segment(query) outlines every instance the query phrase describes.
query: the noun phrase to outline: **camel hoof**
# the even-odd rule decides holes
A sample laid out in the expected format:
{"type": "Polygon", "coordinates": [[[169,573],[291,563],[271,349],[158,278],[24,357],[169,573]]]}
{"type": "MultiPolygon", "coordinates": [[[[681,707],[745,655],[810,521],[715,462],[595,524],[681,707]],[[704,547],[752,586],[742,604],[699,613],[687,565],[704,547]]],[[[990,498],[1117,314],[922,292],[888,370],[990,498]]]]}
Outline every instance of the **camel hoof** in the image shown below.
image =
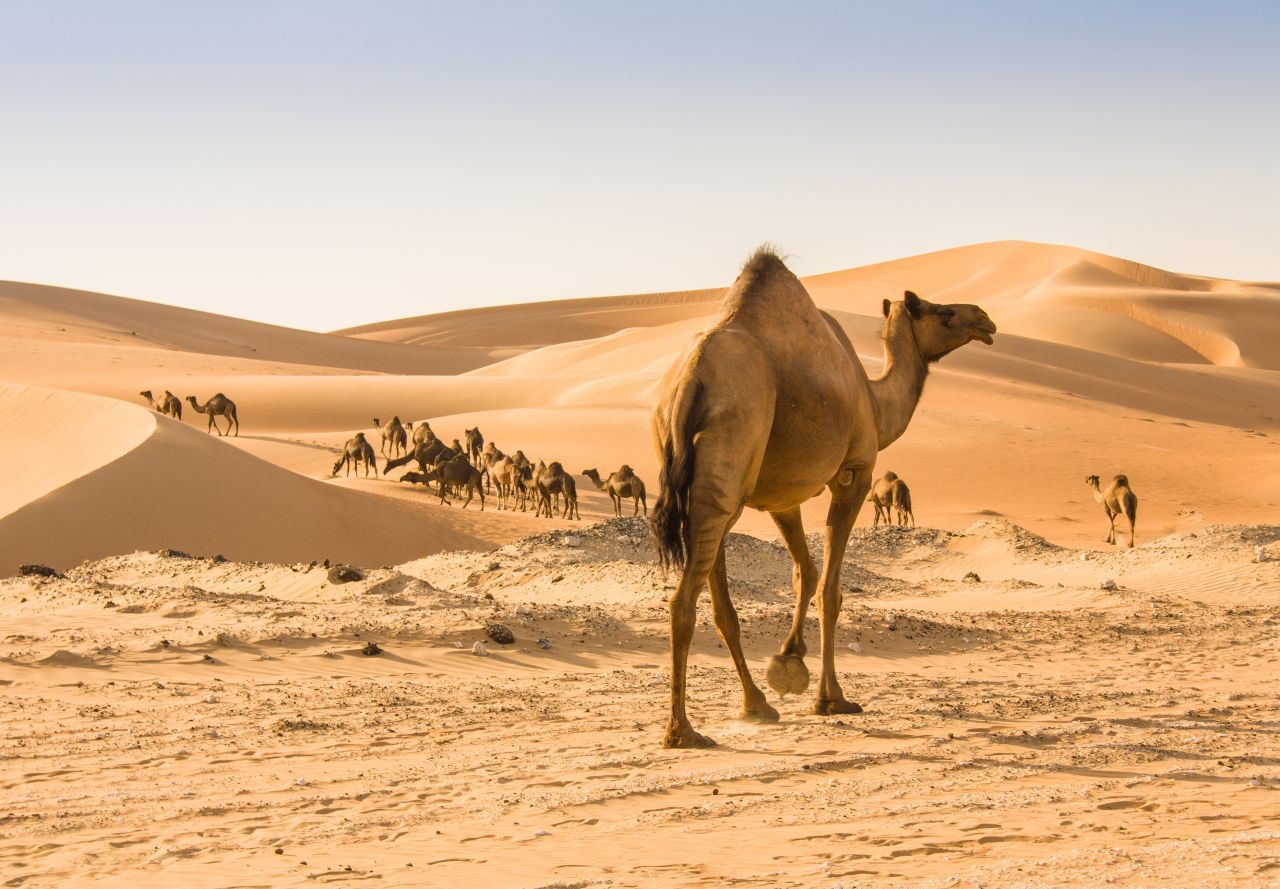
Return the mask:
{"type": "Polygon", "coordinates": [[[765,701],[762,700],[755,704],[745,707],[740,715],[740,720],[745,722],[763,724],[777,723],[780,719],[779,712],[765,701]]]}
{"type": "Polygon", "coordinates": [[[766,671],[766,681],[775,692],[781,695],[803,693],[808,687],[810,675],[802,657],[795,655],[780,655],[771,656],[766,671]]]}
{"type": "Polygon", "coordinates": [[[865,712],[859,704],[845,700],[826,700],[820,699],[815,703],[814,714],[821,715],[854,714],[865,712]]]}
{"type": "Polygon", "coordinates": [[[669,728],[664,739],[663,746],[668,749],[704,749],[716,747],[715,741],[689,728],[684,729],[683,731],[669,728]]]}

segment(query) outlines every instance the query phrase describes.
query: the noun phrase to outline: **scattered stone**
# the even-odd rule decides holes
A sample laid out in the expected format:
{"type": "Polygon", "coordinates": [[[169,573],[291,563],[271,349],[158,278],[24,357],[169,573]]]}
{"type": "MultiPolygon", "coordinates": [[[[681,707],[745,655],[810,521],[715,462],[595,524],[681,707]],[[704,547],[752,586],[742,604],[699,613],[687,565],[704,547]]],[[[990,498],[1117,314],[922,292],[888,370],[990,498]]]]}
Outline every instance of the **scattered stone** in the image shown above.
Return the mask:
{"type": "Polygon", "coordinates": [[[62,575],[54,569],[48,566],[40,564],[25,564],[19,566],[18,573],[19,576],[57,577],[62,577],[62,575]]]}
{"type": "Polygon", "coordinates": [[[194,558],[191,554],[180,550],[170,548],[166,548],[158,551],[158,555],[165,558],[182,559],[190,559],[194,558]]]}
{"type": "Polygon", "coordinates": [[[322,564],[325,569],[331,568],[330,560],[327,558],[323,560],[322,564]]]}
{"type": "Polygon", "coordinates": [[[488,567],[488,571],[497,571],[501,569],[501,564],[497,562],[491,562],[488,567]]]}
{"type": "Polygon", "coordinates": [[[202,658],[203,663],[211,664],[218,663],[210,654],[205,654],[202,658]]]}
{"type": "Polygon", "coordinates": [[[238,642],[237,638],[229,633],[222,631],[217,634],[215,638],[216,644],[222,647],[232,647],[238,642]]]}
{"type": "Polygon", "coordinates": [[[861,645],[857,642],[851,642],[848,646],[849,649],[855,653],[861,653],[862,649],[861,645]]]}
{"type": "Polygon", "coordinates": [[[537,641],[537,645],[544,650],[549,650],[552,646],[551,642],[545,638],[539,638],[537,641]]]}
{"type": "Polygon", "coordinates": [[[336,565],[328,569],[327,578],[331,583],[338,584],[343,584],[358,581],[365,579],[364,573],[358,569],[345,565],[336,565]]]}
{"type": "Polygon", "coordinates": [[[1106,579],[1101,582],[1100,587],[1102,590],[1113,591],[1117,589],[1117,583],[1112,579],[1106,579]]]}
{"type": "Polygon", "coordinates": [[[567,547],[578,547],[582,545],[582,538],[574,535],[567,535],[562,540],[562,544],[567,547]]]}
{"type": "Polygon", "coordinates": [[[970,571],[965,574],[962,581],[969,583],[981,583],[981,578],[976,572],[970,571]]]}
{"type": "Polygon", "coordinates": [[[282,848],[278,847],[274,849],[274,854],[279,855],[283,855],[284,850],[282,848]]]}
{"type": "Polygon", "coordinates": [[[114,608],[118,605],[113,601],[109,600],[104,604],[104,608],[114,608]]]}
{"type": "Polygon", "coordinates": [[[483,641],[476,641],[472,647],[472,652],[475,656],[482,657],[488,656],[489,652],[483,641]]]}
{"type": "Polygon", "coordinates": [[[229,560],[222,554],[216,554],[211,561],[218,564],[225,563],[229,560]]]}
{"type": "Polygon", "coordinates": [[[1256,548],[1255,558],[1255,562],[1259,563],[1263,563],[1269,560],[1268,555],[1264,547],[1260,546],[1256,548]]]}
{"type": "Polygon", "coordinates": [[[485,631],[487,636],[495,642],[504,645],[508,645],[515,642],[515,637],[512,631],[504,625],[495,623],[486,626],[485,631]]]}
{"type": "Polygon", "coordinates": [[[376,642],[370,641],[365,644],[361,650],[361,653],[366,656],[376,656],[382,654],[383,650],[376,642]]]}

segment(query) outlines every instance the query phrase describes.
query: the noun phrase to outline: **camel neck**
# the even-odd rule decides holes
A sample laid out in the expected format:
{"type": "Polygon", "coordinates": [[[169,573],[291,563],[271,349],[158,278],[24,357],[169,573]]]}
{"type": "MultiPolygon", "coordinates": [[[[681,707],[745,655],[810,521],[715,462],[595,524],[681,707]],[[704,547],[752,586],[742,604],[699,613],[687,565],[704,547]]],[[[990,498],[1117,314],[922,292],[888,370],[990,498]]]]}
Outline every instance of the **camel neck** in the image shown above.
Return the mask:
{"type": "Polygon", "coordinates": [[[880,377],[869,382],[876,415],[878,449],[883,450],[899,438],[908,426],[921,396],[927,374],[927,366],[919,351],[909,318],[904,310],[895,307],[887,321],[885,335],[885,366],[880,377]]]}

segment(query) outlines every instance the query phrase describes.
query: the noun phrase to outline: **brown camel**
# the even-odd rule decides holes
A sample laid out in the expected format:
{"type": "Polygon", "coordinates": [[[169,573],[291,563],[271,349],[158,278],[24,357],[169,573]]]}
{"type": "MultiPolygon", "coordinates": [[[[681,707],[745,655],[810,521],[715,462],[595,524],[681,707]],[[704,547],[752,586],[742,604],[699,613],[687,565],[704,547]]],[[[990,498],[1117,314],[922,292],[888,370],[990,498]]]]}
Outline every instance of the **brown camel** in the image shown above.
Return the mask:
{"type": "Polygon", "coordinates": [[[480,456],[478,466],[484,474],[486,490],[488,494],[492,489],[491,475],[496,465],[507,456],[490,441],[485,444],[480,456]]]}
{"type": "Polygon", "coordinates": [[[624,499],[634,500],[633,515],[639,514],[642,505],[646,516],[648,514],[645,484],[629,466],[624,464],[619,470],[611,474],[607,480],[602,481],[598,472],[595,468],[583,470],[581,474],[591,480],[597,488],[608,492],[614,507],[615,516],[621,516],[621,504],[624,499]]]}
{"type": "Polygon", "coordinates": [[[412,440],[415,444],[428,443],[432,441],[438,440],[427,421],[423,421],[421,424],[413,428],[412,435],[412,440]]]}
{"type": "Polygon", "coordinates": [[[425,472],[436,463],[450,460],[457,456],[460,452],[449,447],[433,437],[431,441],[418,444],[410,451],[398,458],[388,459],[383,470],[383,475],[389,475],[391,471],[412,461],[416,461],[421,471],[425,472]]]}
{"type": "Polygon", "coordinates": [[[873,526],[878,526],[882,519],[887,526],[893,523],[891,510],[896,509],[898,514],[897,525],[906,526],[909,518],[911,526],[916,524],[912,510],[910,490],[904,481],[890,470],[873,484],[865,501],[874,504],[875,514],[873,526]]]}
{"type": "Polygon", "coordinates": [[[481,461],[482,449],[485,442],[480,430],[478,428],[465,429],[464,434],[466,445],[466,452],[470,461],[479,469],[481,466],[481,461]]]}
{"type": "Polygon", "coordinates": [[[373,418],[373,427],[379,431],[381,438],[380,452],[384,458],[388,458],[401,455],[407,450],[408,433],[397,415],[385,424],[381,424],[379,418],[373,418]],[[392,453],[387,453],[389,446],[392,453]]]}
{"type": "Polygon", "coordinates": [[[686,714],[686,667],[700,590],[709,583],[716,626],[738,672],[744,693],[743,719],[772,722],[779,716],[752,679],[741,647],[739,623],[729,595],[723,539],[746,506],[770,512],[794,561],[793,584],[797,600],[791,631],[766,671],[771,687],[782,693],[800,693],[808,686],[803,625],[810,600],[821,585],[821,676],[814,710],[821,715],[861,712],[861,706],[846,699],[835,672],[835,627],[841,604],[840,571],[851,528],[871,484],[877,453],[904,433],[923,390],[929,364],[975,339],[991,344],[996,327],[983,310],[974,305],[935,305],[908,291],[903,302],[884,301],[886,364],[881,378],[869,380],[846,334],[832,317],[818,310],[804,287],[773,251],[763,248],[755,253],[727,292],[719,322],[697,337],[664,378],[654,416],[654,438],[661,468],[659,495],[650,521],[662,564],[682,566],[680,581],[670,600],[672,667],[671,711],[663,742],[668,747],[707,747],[714,743],[694,730],[686,714]],[[800,506],[827,486],[831,494],[821,575],[813,569],[801,521],[800,506]]]}
{"type": "Polygon", "coordinates": [[[1109,532],[1105,542],[1116,545],[1115,519],[1122,514],[1128,519],[1130,532],[1127,548],[1134,547],[1137,504],[1137,499],[1130,487],[1126,474],[1118,474],[1105,489],[1101,487],[1099,476],[1093,475],[1086,478],[1086,485],[1093,489],[1093,499],[1103,506],[1110,523],[1109,532]]]}
{"type": "Polygon", "coordinates": [[[227,434],[231,434],[232,425],[234,421],[235,435],[238,436],[239,425],[236,407],[235,403],[221,393],[217,393],[202,406],[194,396],[187,396],[187,400],[197,412],[208,415],[208,431],[216,430],[220,436],[224,434],[216,424],[215,419],[218,415],[224,417],[228,423],[227,434]]]}
{"type": "Polygon", "coordinates": [[[180,421],[182,417],[182,402],[171,392],[166,390],[163,397],[157,402],[153,397],[151,390],[144,390],[138,394],[144,397],[152,409],[164,415],[170,416],[180,421]]]}
{"type": "Polygon", "coordinates": [[[576,483],[571,475],[565,472],[561,463],[553,461],[541,472],[535,474],[535,483],[538,496],[538,502],[535,516],[545,514],[548,518],[552,517],[552,494],[563,494],[564,504],[561,514],[561,518],[580,519],[576,491],[576,483]]]}
{"type": "Polygon", "coordinates": [[[344,466],[348,477],[353,464],[359,476],[360,466],[363,461],[365,469],[364,476],[369,476],[370,470],[377,476],[376,456],[371,444],[367,441],[363,432],[359,432],[345,443],[342,453],[334,466],[331,474],[335,477],[344,466]]]}
{"type": "Polygon", "coordinates": [[[401,477],[401,481],[409,480],[426,485],[431,481],[438,482],[441,505],[449,505],[446,496],[447,488],[466,488],[467,498],[463,505],[464,510],[472,500],[474,495],[478,494],[480,502],[480,510],[484,512],[485,498],[480,471],[471,465],[465,454],[460,454],[446,462],[441,462],[421,473],[407,473],[401,477]]]}

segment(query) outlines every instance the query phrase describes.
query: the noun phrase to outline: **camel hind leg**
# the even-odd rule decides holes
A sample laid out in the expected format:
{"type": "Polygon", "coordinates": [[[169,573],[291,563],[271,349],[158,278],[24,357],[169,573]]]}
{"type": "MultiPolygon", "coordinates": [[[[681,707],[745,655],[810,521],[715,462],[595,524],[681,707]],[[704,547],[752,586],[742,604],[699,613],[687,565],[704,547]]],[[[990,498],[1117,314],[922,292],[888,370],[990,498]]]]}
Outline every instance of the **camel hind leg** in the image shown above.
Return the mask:
{"type": "Polygon", "coordinates": [[[1129,523],[1129,538],[1128,547],[1132,549],[1135,545],[1136,514],[1137,502],[1136,496],[1130,491],[1126,491],[1122,503],[1125,515],[1129,523]]]}
{"type": "Polygon", "coordinates": [[[771,658],[767,669],[766,678],[772,688],[780,694],[801,694],[809,687],[809,673],[803,659],[807,652],[804,636],[804,625],[810,604],[817,590],[818,573],[813,563],[805,536],[800,509],[797,507],[787,511],[770,513],[779,530],[793,562],[792,583],[796,598],[796,602],[791,630],[780,647],[779,654],[771,658]]]}
{"type": "Polygon", "coordinates": [[[708,578],[714,618],[719,636],[729,652],[742,684],[744,699],[740,719],[752,722],[777,722],[779,717],[778,711],[768,703],[763,693],[753,680],[741,646],[739,620],[729,594],[724,545],[722,539],[715,562],[708,578]]]}

